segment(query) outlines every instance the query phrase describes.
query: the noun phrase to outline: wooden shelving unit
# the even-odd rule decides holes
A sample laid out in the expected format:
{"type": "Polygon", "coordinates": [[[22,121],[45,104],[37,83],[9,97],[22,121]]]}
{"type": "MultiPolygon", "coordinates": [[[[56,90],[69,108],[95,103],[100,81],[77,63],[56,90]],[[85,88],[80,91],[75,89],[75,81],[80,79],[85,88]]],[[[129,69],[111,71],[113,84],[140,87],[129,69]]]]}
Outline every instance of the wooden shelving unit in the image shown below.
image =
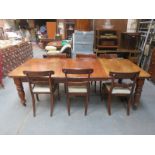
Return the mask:
{"type": "Polygon", "coordinates": [[[97,29],[95,32],[95,49],[102,50],[116,50],[118,47],[118,38],[117,31],[112,29],[97,29]]]}
{"type": "Polygon", "coordinates": [[[69,40],[72,38],[72,34],[74,33],[75,27],[75,21],[67,21],[69,22],[65,22],[65,38],[69,40]]]}

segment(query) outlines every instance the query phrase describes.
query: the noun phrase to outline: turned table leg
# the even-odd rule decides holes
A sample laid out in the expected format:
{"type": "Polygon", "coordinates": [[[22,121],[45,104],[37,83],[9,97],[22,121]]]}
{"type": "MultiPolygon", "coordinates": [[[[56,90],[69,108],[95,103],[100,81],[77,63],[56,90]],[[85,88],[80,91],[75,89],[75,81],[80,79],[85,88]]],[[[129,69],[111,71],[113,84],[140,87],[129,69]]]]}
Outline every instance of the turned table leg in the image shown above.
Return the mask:
{"type": "Polygon", "coordinates": [[[14,82],[16,86],[17,91],[22,105],[25,106],[27,105],[24,103],[26,103],[25,94],[23,87],[22,82],[20,78],[14,78],[14,82]]]}
{"type": "Polygon", "coordinates": [[[138,79],[137,82],[135,91],[134,98],[133,108],[137,109],[138,105],[139,107],[140,99],[141,95],[143,86],[144,84],[145,79],[138,79]]]}

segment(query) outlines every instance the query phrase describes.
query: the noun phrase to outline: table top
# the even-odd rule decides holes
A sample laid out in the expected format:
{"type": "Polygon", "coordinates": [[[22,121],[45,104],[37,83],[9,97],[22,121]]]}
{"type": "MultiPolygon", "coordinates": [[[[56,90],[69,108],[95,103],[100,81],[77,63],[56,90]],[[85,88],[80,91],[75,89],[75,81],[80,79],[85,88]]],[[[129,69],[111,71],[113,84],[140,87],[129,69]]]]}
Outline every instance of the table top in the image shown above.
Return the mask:
{"type": "Polygon", "coordinates": [[[23,73],[24,70],[35,71],[53,70],[56,73],[52,76],[55,78],[64,78],[65,76],[63,72],[62,71],[63,68],[90,68],[94,69],[94,71],[91,75],[91,78],[96,79],[108,78],[100,62],[96,59],[91,58],[79,59],[61,58],[42,59],[40,59],[34,58],[29,60],[11,72],[9,74],[10,77],[25,77],[25,75],[23,73]]]}
{"type": "Polygon", "coordinates": [[[150,74],[149,74],[130,61],[126,59],[112,59],[96,58],[98,59],[90,58],[81,58],[75,59],[65,58],[61,59],[63,58],[42,59],[34,58],[29,60],[11,72],[9,74],[10,77],[25,77],[25,75],[23,73],[24,70],[35,71],[53,70],[55,73],[53,77],[56,78],[64,78],[65,76],[63,72],[62,74],[62,69],[65,68],[91,68],[95,70],[91,76],[92,79],[104,79],[109,78],[109,71],[124,72],[131,72],[140,71],[140,77],[145,78],[149,78],[150,76],[150,74]]]}
{"type": "Polygon", "coordinates": [[[101,63],[107,75],[109,75],[110,70],[111,71],[116,72],[135,72],[140,71],[140,75],[138,75],[142,78],[149,78],[150,76],[150,74],[145,71],[135,64],[129,60],[127,59],[123,59],[119,58],[115,59],[107,59],[101,58],[103,59],[99,59],[99,60],[101,63]]]}

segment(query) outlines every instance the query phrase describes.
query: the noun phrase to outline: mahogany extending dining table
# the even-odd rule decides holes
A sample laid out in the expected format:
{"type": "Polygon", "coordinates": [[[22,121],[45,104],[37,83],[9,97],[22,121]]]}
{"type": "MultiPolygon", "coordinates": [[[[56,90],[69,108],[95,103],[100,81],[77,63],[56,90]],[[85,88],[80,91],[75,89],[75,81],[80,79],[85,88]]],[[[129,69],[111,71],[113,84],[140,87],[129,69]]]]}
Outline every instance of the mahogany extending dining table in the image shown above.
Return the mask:
{"type": "Polygon", "coordinates": [[[134,94],[134,107],[138,107],[145,79],[150,78],[150,74],[145,71],[129,60],[127,59],[118,59],[120,58],[113,59],[109,59],[99,58],[95,59],[91,58],[77,58],[79,59],[73,58],[53,58],[49,59],[37,58],[32,58],[15,69],[9,73],[9,77],[13,78],[22,105],[26,106],[26,102],[24,89],[23,88],[23,82],[27,82],[26,76],[23,73],[24,70],[35,71],[53,70],[55,73],[52,77],[56,82],[63,83],[65,82],[65,76],[63,72],[62,71],[63,68],[91,68],[95,71],[91,74],[90,80],[95,81],[100,81],[105,80],[110,78],[109,73],[110,71],[123,72],[133,72],[140,71],[140,74],[138,80],[137,78],[136,88],[134,94]]]}

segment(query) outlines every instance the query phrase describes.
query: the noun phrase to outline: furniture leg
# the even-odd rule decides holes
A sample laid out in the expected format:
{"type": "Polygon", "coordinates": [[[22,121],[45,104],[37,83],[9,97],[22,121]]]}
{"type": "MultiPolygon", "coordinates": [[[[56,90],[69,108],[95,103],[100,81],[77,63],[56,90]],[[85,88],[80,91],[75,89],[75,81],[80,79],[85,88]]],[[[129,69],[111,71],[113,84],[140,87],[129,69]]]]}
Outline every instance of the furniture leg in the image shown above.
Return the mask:
{"type": "Polygon", "coordinates": [[[4,85],[2,81],[1,80],[0,84],[2,87],[3,89],[4,87],[4,85]]]}
{"type": "Polygon", "coordinates": [[[111,115],[111,95],[108,95],[108,114],[111,115]]]}
{"type": "Polygon", "coordinates": [[[133,108],[136,109],[138,108],[140,102],[140,98],[141,96],[142,90],[144,83],[145,79],[137,79],[137,82],[134,96],[133,108]]]}
{"type": "Polygon", "coordinates": [[[130,97],[127,104],[127,115],[130,115],[130,109],[131,101],[131,97],[130,97]]]}
{"type": "Polygon", "coordinates": [[[100,85],[100,95],[102,92],[102,81],[99,81],[100,85]]]}
{"type": "Polygon", "coordinates": [[[59,87],[59,83],[58,86],[57,90],[58,88],[57,92],[58,90],[58,99],[60,102],[60,94],[59,87]]]}
{"type": "Polygon", "coordinates": [[[88,103],[88,96],[86,96],[85,99],[85,117],[87,115],[88,103]]]}
{"type": "Polygon", "coordinates": [[[67,97],[67,104],[68,114],[70,117],[70,99],[68,95],[67,97]]]}
{"type": "Polygon", "coordinates": [[[15,83],[18,94],[19,97],[22,105],[25,106],[26,106],[25,92],[24,91],[21,79],[19,78],[14,78],[14,83],[15,83]]]}
{"type": "Polygon", "coordinates": [[[50,116],[54,115],[53,114],[54,104],[54,97],[55,96],[51,95],[51,107],[50,116]]]}
{"type": "Polygon", "coordinates": [[[33,114],[34,118],[36,115],[36,111],[35,108],[36,110],[35,105],[35,98],[33,93],[32,95],[32,102],[33,110],[33,114]]]}
{"type": "Polygon", "coordinates": [[[37,101],[41,101],[39,99],[39,95],[37,93],[36,96],[37,101]]]}
{"type": "Polygon", "coordinates": [[[96,92],[96,85],[97,81],[94,81],[95,89],[95,94],[96,92]]]}

